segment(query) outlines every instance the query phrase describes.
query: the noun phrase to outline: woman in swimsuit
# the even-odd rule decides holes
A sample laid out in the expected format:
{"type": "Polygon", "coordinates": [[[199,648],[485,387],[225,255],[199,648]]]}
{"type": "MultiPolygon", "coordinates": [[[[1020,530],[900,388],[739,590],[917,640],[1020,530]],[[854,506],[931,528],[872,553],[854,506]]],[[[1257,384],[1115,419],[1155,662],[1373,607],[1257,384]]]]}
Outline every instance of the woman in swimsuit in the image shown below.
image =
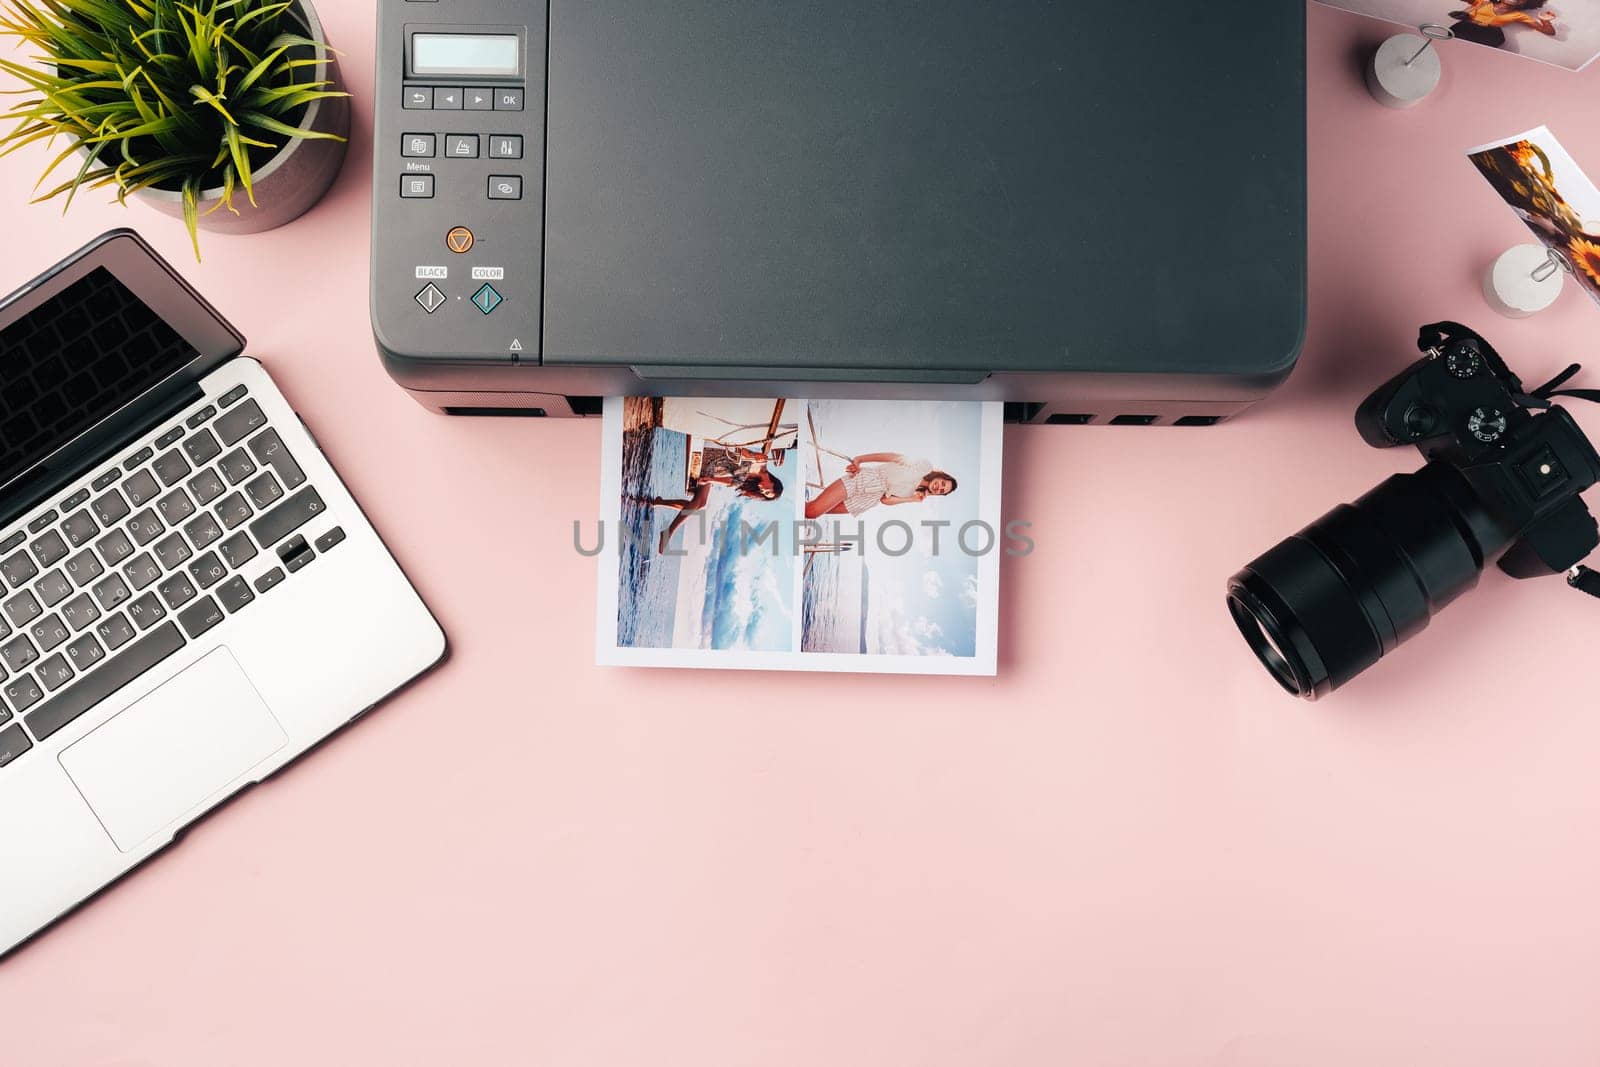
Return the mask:
{"type": "Polygon", "coordinates": [[[691,495],[686,501],[656,497],[650,502],[655,506],[677,510],[677,514],[658,540],[658,552],[665,552],[677,530],[687,521],[691,513],[703,510],[708,504],[712,485],[732,487],[740,497],[762,501],[773,501],[782,497],[783,483],[766,468],[767,454],[739,448],[739,464],[721,463],[701,473],[691,486],[691,495]]]}
{"type": "Polygon", "coordinates": [[[921,502],[929,496],[945,496],[955,491],[957,484],[955,478],[924,460],[909,460],[900,453],[884,452],[859,455],[846,466],[844,477],[833,482],[806,504],[806,517],[812,520],[828,514],[859,515],[881,504],[896,505],[921,502]]]}
{"type": "Polygon", "coordinates": [[[1544,7],[1546,0],[1467,0],[1465,11],[1451,12],[1450,16],[1455,22],[1453,29],[1456,38],[1492,47],[1504,47],[1507,40],[1505,27],[1519,25],[1527,26],[1546,36],[1556,36],[1558,15],[1552,11],[1543,11],[1537,14],[1529,13],[1544,7]]]}

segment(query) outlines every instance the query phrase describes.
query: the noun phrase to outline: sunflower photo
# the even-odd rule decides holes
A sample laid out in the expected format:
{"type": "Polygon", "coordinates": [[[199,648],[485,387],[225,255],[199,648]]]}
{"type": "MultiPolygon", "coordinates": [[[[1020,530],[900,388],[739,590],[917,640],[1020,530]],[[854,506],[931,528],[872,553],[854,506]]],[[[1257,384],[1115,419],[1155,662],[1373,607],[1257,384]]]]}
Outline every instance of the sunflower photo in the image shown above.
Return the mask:
{"type": "Polygon", "coordinates": [[[1542,244],[1560,254],[1571,269],[1573,277],[1590,297],[1600,304],[1600,190],[1548,129],[1541,127],[1526,134],[1471,150],[1468,158],[1542,244]]]}
{"type": "Polygon", "coordinates": [[[1396,23],[1415,31],[1426,25],[1449,29],[1455,39],[1500,50],[1575,71],[1583,69],[1600,54],[1600,0],[1320,0],[1326,5],[1396,23]]]}

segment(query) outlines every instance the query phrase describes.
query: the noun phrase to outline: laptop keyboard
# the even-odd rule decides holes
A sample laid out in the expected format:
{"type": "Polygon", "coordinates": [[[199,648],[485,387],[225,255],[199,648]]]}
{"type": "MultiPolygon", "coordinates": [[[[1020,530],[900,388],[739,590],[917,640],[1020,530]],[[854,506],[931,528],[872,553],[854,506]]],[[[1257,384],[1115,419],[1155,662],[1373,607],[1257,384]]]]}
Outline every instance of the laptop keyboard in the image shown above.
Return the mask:
{"type": "Polygon", "coordinates": [[[0,532],[0,768],[5,766],[159,663],[275,587],[346,538],[337,526],[308,542],[302,528],[324,513],[326,506],[257,403],[240,385],[159,435],[116,467],[84,483],[25,526],[0,532]],[[251,582],[240,570],[269,551],[276,556],[251,582]]]}

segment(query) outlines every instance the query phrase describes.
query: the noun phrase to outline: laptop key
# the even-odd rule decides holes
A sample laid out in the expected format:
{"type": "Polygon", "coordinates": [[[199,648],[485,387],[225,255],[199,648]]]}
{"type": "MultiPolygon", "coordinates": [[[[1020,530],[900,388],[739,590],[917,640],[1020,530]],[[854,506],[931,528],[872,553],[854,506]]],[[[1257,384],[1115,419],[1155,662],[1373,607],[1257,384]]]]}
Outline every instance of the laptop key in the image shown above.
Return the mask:
{"type": "Polygon", "coordinates": [[[96,543],[96,549],[108,566],[116,566],[132,555],[135,549],[131,541],[125,533],[119,529],[114,529],[96,543]]]}
{"type": "Polygon", "coordinates": [[[184,527],[185,532],[197,549],[203,549],[222,536],[222,531],[216,520],[209,513],[203,512],[184,527]]]}
{"type": "Polygon", "coordinates": [[[217,503],[215,511],[227,530],[233,530],[249,519],[253,512],[241,493],[233,492],[217,503]]]}
{"type": "Polygon", "coordinates": [[[26,626],[41,615],[43,610],[32,592],[24,590],[4,603],[4,611],[12,626],[21,627],[26,626]]]}
{"type": "Polygon", "coordinates": [[[128,519],[127,528],[139,546],[144,546],[162,533],[165,528],[152,508],[146,508],[128,519]]]}
{"type": "Polygon", "coordinates": [[[155,544],[154,548],[155,554],[164,569],[169,571],[174,570],[192,557],[193,553],[180,533],[175,532],[155,544]]]}
{"type": "Polygon", "coordinates": [[[221,476],[213,469],[207,468],[188,481],[188,486],[190,490],[201,505],[209,504],[224,492],[226,488],[221,476]]]}
{"type": "Polygon", "coordinates": [[[161,582],[158,589],[168,608],[176,609],[189,602],[197,595],[197,591],[185,573],[177,572],[161,582]]]}
{"type": "Polygon", "coordinates": [[[304,473],[282,442],[276,430],[268,427],[250,440],[249,447],[258,462],[273,469],[287,490],[293,490],[305,481],[304,473]]]}
{"type": "Polygon", "coordinates": [[[222,621],[224,617],[222,610],[211,596],[207,595],[190,607],[179,613],[178,619],[185,631],[191,639],[198,637],[222,621]]]}
{"type": "Polygon", "coordinates": [[[147,470],[140,470],[123,482],[122,489],[131,505],[138,506],[150,502],[160,493],[161,487],[154,476],[147,470]]]}
{"type": "Polygon", "coordinates": [[[153,447],[158,450],[165,448],[182,438],[184,431],[183,426],[174,426],[159,437],[154,443],[153,447]]]}
{"type": "Polygon", "coordinates": [[[70,643],[66,650],[69,661],[76,670],[80,672],[105,658],[106,652],[92,633],[85,633],[70,643]]]}
{"type": "Polygon", "coordinates": [[[204,466],[221,453],[221,446],[212,432],[208,429],[202,429],[183,444],[183,448],[191,463],[197,467],[204,466]]]}
{"type": "Polygon", "coordinates": [[[274,545],[309,521],[325,512],[326,507],[314,487],[307,486],[296,492],[254,521],[249,529],[262,546],[274,545]]]}
{"type": "Polygon", "coordinates": [[[188,571],[202,589],[208,589],[226,576],[228,570],[214,552],[206,552],[188,565],[188,571]]]}
{"type": "Polygon", "coordinates": [[[236,486],[242,481],[254,474],[257,468],[244,448],[238,448],[223,456],[218,464],[222,474],[227,478],[229,484],[236,486]]]}
{"type": "Polygon", "coordinates": [[[18,552],[0,563],[0,575],[14,588],[19,588],[38,574],[38,569],[31,558],[23,552],[18,552]]]}
{"type": "Polygon", "coordinates": [[[191,467],[179,450],[173,449],[156,458],[150,467],[164,486],[171,487],[191,472],[191,467]]]}
{"type": "Polygon", "coordinates": [[[257,402],[252,399],[224,413],[212,425],[224,445],[233,445],[254,430],[266,424],[266,419],[257,402]]]}
{"type": "Polygon", "coordinates": [[[104,574],[104,567],[92,549],[86,548],[66,561],[64,569],[72,579],[75,585],[81,588],[104,574]]]}
{"type": "Polygon", "coordinates": [[[124,614],[120,612],[98,623],[95,631],[108,650],[115,651],[135,636],[135,630],[133,625],[124,614]]]}
{"type": "Polygon", "coordinates": [[[132,596],[128,587],[119,575],[111,573],[94,585],[92,591],[103,611],[113,611],[132,596]]]}
{"type": "Polygon", "coordinates": [[[257,510],[265,510],[283,496],[283,490],[273,475],[271,471],[265,471],[245,485],[245,489],[257,510]]]}
{"type": "Polygon", "coordinates": [[[15,711],[20,714],[44,698],[43,691],[31,676],[25,675],[5,685],[3,689],[6,700],[15,711]]]}
{"type": "Polygon", "coordinates": [[[181,486],[173,490],[158,501],[157,507],[168,526],[176,526],[195,512],[195,504],[181,486]]]}
{"type": "Polygon", "coordinates": [[[20,672],[39,658],[39,653],[26,635],[20,634],[0,647],[0,659],[12,673],[20,672]]]}
{"type": "Polygon", "coordinates": [[[186,426],[192,430],[211,418],[217,413],[216,407],[212,405],[208,405],[191,415],[186,421],[186,426]]]}
{"type": "Polygon", "coordinates": [[[103,526],[111,526],[127,516],[131,509],[127,501],[118,490],[112,489],[94,500],[91,507],[99,518],[103,526]]]}
{"type": "Polygon", "coordinates": [[[248,582],[243,576],[236,575],[218,587],[216,594],[218,600],[228,613],[235,613],[255,598],[248,582]]]}
{"type": "Polygon", "coordinates": [[[30,749],[32,744],[19,722],[0,731],[0,767],[4,767],[30,749]]]}
{"type": "Polygon", "coordinates": [[[75,672],[64,655],[58,652],[41,660],[34,672],[46,692],[53,692],[65,686],[74,676],[75,672]]]}
{"type": "Polygon", "coordinates": [[[241,531],[226,539],[217,549],[230,568],[236,570],[258,554],[258,550],[247,532],[241,531]]]}
{"type": "Polygon", "coordinates": [[[105,472],[94,480],[90,487],[93,492],[98,492],[115,483],[120,476],[120,471],[113,469],[105,472]]]}
{"type": "Polygon", "coordinates": [[[314,543],[316,549],[320,552],[325,552],[339,544],[345,540],[346,535],[342,528],[336,526],[317,538],[314,543]]]}
{"type": "Polygon", "coordinates": [[[60,502],[60,510],[64,513],[73,511],[87,501],[89,496],[89,490],[87,488],[76,491],[60,502]]]}
{"type": "Polygon", "coordinates": [[[87,509],[82,509],[68,516],[62,523],[62,530],[71,546],[75,548],[83,546],[99,532],[99,527],[87,509]]]}
{"type": "Polygon", "coordinates": [[[42,567],[50,567],[66,556],[69,550],[65,541],[57,531],[51,529],[30,544],[30,548],[42,567]]]}
{"type": "Polygon", "coordinates": [[[146,447],[137,451],[128,457],[124,463],[123,469],[130,474],[137,468],[153,456],[154,450],[150,447],[146,447]]]}
{"type": "Polygon", "coordinates": [[[240,384],[225,392],[219,399],[219,404],[225,409],[246,395],[247,389],[246,385],[240,384]]]}
{"type": "Polygon", "coordinates": [[[101,614],[89,593],[82,593],[65,603],[60,610],[60,616],[74,632],[79,631],[98,620],[101,614]]]}
{"type": "Polygon", "coordinates": [[[70,634],[58,615],[53,614],[34,623],[30,628],[30,632],[40,652],[48,652],[67,640],[70,634]]]}
{"type": "Polygon", "coordinates": [[[27,535],[23,530],[17,530],[0,541],[0,554],[10,551],[23,543],[27,535]]]}
{"type": "Polygon", "coordinates": [[[129,605],[128,616],[141,630],[148,630],[167,614],[165,606],[161,603],[155,592],[150,592],[139,598],[129,605]]]}
{"type": "Polygon", "coordinates": [[[145,552],[134,558],[124,567],[123,572],[134,590],[142,590],[160,578],[162,571],[149,552],[145,552]]]}
{"type": "Polygon", "coordinates": [[[96,670],[55,695],[31,712],[24,721],[38,739],[44,740],[181,648],[186,643],[174,622],[167,622],[152,630],[117,654],[111,657],[96,670]]]}
{"type": "Polygon", "coordinates": [[[257,593],[264,593],[282,582],[285,576],[285,571],[280,567],[274,567],[259,576],[254,583],[257,593]]]}
{"type": "Polygon", "coordinates": [[[72,586],[60,568],[46,573],[34,586],[34,590],[47,607],[52,607],[72,593],[72,586]]]}

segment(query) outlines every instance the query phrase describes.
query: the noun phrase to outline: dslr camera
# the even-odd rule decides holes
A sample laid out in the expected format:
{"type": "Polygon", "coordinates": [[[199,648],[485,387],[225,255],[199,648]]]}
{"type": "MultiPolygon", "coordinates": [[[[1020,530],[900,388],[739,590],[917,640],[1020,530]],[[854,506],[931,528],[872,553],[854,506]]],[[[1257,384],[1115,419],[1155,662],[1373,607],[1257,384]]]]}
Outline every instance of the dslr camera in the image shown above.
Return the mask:
{"type": "Polygon", "coordinates": [[[1356,412],[1356,427],[1365,442],[1380,449],[1415,444],[1428,462],[1421,470],[1388,479],[1352,504],[1341,505],[1250,563],[1228,582],[1228,609],[1258,658],[1288,692],[1314,700],[1338,688],[1427,626],[1431,616],[1475,586],[1486,564],[1493,561],[1512,578],[1527,578],[1568,572],[1571,583],[1591,592],[1594,574],[1577,565],[1600,544],[1600,529],[1579,495],[1600,480],[1600,455],[1568,412],[1551,402],[1557,395],[1600,401],[1598,391],[1559,388],[1580,369],[1576,364],[1540,388],[1528,392],[1486,340],[1462,325],[1445,321],[1422,328],[1418,346],[1426,355],[1371,395],[1356,412]]]}

